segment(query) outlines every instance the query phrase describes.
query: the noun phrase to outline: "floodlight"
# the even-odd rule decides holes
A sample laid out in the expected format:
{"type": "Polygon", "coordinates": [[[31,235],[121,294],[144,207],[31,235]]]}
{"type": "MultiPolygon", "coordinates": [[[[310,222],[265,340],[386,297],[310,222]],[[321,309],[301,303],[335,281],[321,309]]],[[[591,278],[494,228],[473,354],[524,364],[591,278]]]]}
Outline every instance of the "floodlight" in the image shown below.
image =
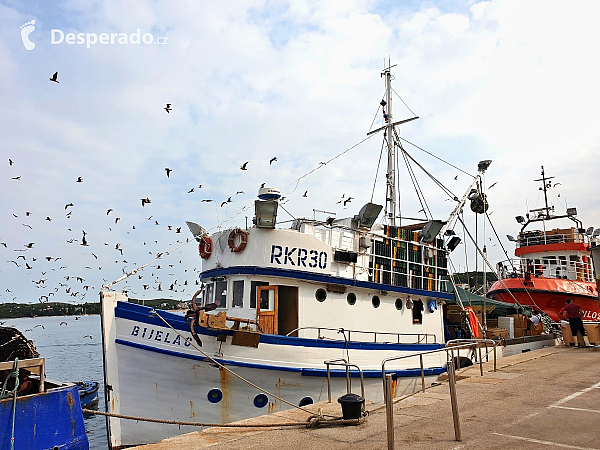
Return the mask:
{"type": "Polygon", "coordinates": [[[276,220],[278,203],[275,201],[267,201],[255,200],[255,213],[254,224],[259,228],[274,229],[276,224],[276,220]]]}
{"type": "Polygon", "coordinates": [[[600,234],[600,228],[596,228],[593,232],[593,237],[598,237],[600,234]]]}
{"type": "Polygon", "coordinates": [[[446,223],[445,221],[433,220],[427,223],[419,233],[419,238],[421,242],[426,243],[432,243],[436,238],[443,227],[446,223]]]}
{"type": "Polygon", "coordinates": [[[574,208],[567,208],[567,215],[570,216],[576,216],[577,214],[577,209],[573,207],[574,208]]]}
{"type": "Polygon", "coordinates": [[[193,222],[187,221],[186,222],[186,223],[190,231],[196,240],[199,241],[201,237],[206,236],[207,232],[204,228],[193,222]]]}
{"type": "Polygon", "coordinates": [[[506,236],[509,241],[516,242],[516,239],[511,235],[506,235],[506,236]]]}
{"type": "Polygon", "coordinates": [[[524,217],[519,215],[520,216],[516,216],[515,218],[518,223],[521,224],[525,223],[525,219],[524,217]]]}
{"type": "Polygon", "coordinates": [[[358,228],[366,228],[370,229],[372,227],[376,220],[383,207],[383,206],[372,203],[367,203],[362,207],[357,216],[353,217],[359,223],[357,224],[358,228]]]}
{"type": "Polygon", "coordinates": [[[449,252],[451,252],[458,246],[461,241],[460,237],[456,236],[453,236],[448,242],[446,246],[449,252]]]}
{"type": "Polygon", "coordinates": [[[594,227],[590,227],[586,229],[586,233],[585,234],[589,236],[592,235],[593,231],[594,231],[594,227]]]}
{"type": "Polygon", "coordinates": [[[483,160],[478,163],[478,168],[479,172],[485,172],[489,167],[492,162],[491,160],[483,160]]]}

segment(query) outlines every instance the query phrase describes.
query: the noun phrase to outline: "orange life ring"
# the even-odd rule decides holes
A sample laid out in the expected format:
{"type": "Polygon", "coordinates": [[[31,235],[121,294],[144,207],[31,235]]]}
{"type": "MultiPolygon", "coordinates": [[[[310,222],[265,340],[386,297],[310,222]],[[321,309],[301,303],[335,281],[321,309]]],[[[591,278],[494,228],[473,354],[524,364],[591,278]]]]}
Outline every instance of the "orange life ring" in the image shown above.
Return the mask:
{"type": "Polygon", "coordinates": [[[208,259],[210,256],[212,252],[212,241],[208,236],[204,236],[203,238],[202,236],[199,246],[199,252],[202,259],[208,259]]]}
{"type": "Polygon", "coordinates": [[[238,253],[243,251],[246,247],[248,239],[247,233],[243,230],[239,228],[236,228],[230,232],[228,240],[228,245],[232,252],[238,253]],[[236,240],[236,236],[240,236],[239,244],[236,245],[235,240],[236,240]]]}

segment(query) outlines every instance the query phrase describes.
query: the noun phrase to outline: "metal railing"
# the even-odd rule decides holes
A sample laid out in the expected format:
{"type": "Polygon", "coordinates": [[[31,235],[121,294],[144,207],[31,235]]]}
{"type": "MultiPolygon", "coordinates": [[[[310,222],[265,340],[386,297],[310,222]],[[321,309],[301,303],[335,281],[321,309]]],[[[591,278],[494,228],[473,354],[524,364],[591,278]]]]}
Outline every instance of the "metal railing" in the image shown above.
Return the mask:
{"type": "Polygon", "coordinates": [[[517,240],[518,247],[523,247],[537,245],[542,245],[560,243],[585,243],[585,235],[575,232],[563,234],[549,234],[552,232],[545,232],[540,231],[538,232],[533,232],[520,235],[517,240]]]}
{"type": "Polygon", "coordinates": [[[365,399],[364,382],[364,378],[362,370],[355,364],[348,363],[346,359],[338,359],[334,360],[323,361],[327,368],[327,375],[328,397],[328,401],[330,404],[332,400],[331,395],[331,378],[330,367],[331,365],[338,366],[345,366],[346,371],[347,393],[351,393],[351,376],[350,367],[355,367],[358,371],[360,376],[361,386],[361,396],[365,399]]]}
{"type": "MultiPolygon", "coordinates": [[[[484,344],[485,350],[485,357],[487,361],[489,354],[487,344],[490,343],[493,345],[493,354],[494,372],[498,371],[497,370],[497,352],[496,348],[498,344],[498,342],[492,339],[455,339],[451,340],[446,343],[446,348],[455,349],[458,347],[452,344],[471,343],[471,347],[474,351],[474,347],[477,346],[478,354],[478,360],[480,367],[480,373],[483,377],[483,360],[481,352],[481,344],[484,344]]],[[[457,349],[457,369],[461,370],[460,369],[460,349],[457,349]]],[[[454,359],[453,351],[451,351],[453,359],[454,359]]]]}
{"type": "MultiPolygon", "coordinates": [[[[393,403],[392,380],[392,374],[386,374],[385,366],[388,362],[415,357],[419,357],[420,362],[421,374],[422,392],[425,391],[423,356],[436,353],[446,352],[446,358],[448,370],[449,385],[455,433],[455,440],[461,441],[461,434],[457,400],[456,397],[456,383],[454,361],[454,350],[458,351],[462,349],[469,349],[491,340],[487,339],[469,339],[467,343],[455,345],[434,350],[387,358],[382,361],[382,371],[384,400],[386,407],[387,430],[388,450],[394,449],[393,403]]],[[[494,350],[494,371],[496,371],[496,353],[494,350]]],[[[480,371],[482,377],[483,375],[481,357],[480,358],[480,371]]],[[[461,340],[455,340],[448,343],[456,342],[461,340]]]]}
{"type": "MultiPolygon", "coordinates": [[[[570,261],[555,259],[550,260],[543,260],[538,264],[531,264],[530,271],[532,277],[541,276],[548,278],[565,279],[575,281],[594,282],[592,264],[581,261],[570,261]]],[[[501,261],[496,265],[498,275],[501,279],[516,278],[523,278],[528,270],[526,261],[512,258],[501,261]]]]}
{"type": "MultiPolygon", "coordinates": [[[[286,334],[288,336],[301,330],[317,330],[317,338],[322,339],[343,340],[323,336],[320,331],[335,331],[336,333],[340,333],[344,335],[344,341],[350,342],[352,341],[351,336],[352,333],[359,334],[373,334],[373,342],[377,344],[377,336],[386,335],[397,336],[397,344],[404,343],[408,344],[413,343],[419,344],[422,343],[428,344],[429,343],[437,344],[437,337],[435,334],[425,333],[403,333],[385,332],[373,331],[351,330],[340,328],[314,327],[307,326],[305,327],[298,327],[286,334]],[[399,337],[404,337],[407,336],[416,336],[417,340],[416,342],[401,342],[399,337]],[[432,342],[429,342],[429,338],[432,338],[432,342]]],[[[380,343],[391,343],[388,341],[380,341],[380,343]]],[[[353,341],[356,342],[371,342],[369,341],[353,341]]]]}

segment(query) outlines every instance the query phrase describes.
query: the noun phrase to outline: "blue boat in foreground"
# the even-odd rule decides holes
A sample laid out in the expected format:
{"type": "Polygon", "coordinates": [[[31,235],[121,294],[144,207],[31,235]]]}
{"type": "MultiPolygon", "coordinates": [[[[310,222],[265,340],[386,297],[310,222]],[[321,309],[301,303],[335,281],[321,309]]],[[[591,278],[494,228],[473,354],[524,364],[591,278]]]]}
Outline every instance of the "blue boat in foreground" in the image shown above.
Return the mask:
{"type": "Polygon", "coordinates": [[[0,327],[0,342],[1,346],[0,361],[0,449],[10,449],[12,441],[15,450],[31,450],[60,449],[86,450],[89,448],[77,383],[57,383],[45,379],[45,358],[30,357],[39,355],[33,346],[17,329],[0,327]]]}

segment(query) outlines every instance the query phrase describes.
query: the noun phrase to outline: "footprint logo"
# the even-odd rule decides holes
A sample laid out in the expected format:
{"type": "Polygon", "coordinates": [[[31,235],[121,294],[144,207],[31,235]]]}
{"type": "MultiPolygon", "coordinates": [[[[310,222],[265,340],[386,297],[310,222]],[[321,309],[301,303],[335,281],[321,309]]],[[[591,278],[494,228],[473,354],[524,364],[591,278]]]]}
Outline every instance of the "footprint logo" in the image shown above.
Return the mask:
{"type": "Polygon", "coordinates": [[[35,48],[35,44],[29,40],[29,36],[35,29],[35,20],[31,20],[31,21],[26,23],[21,26],[21,35],[24,46],[27,50],[31,50],[35,48]]]}

